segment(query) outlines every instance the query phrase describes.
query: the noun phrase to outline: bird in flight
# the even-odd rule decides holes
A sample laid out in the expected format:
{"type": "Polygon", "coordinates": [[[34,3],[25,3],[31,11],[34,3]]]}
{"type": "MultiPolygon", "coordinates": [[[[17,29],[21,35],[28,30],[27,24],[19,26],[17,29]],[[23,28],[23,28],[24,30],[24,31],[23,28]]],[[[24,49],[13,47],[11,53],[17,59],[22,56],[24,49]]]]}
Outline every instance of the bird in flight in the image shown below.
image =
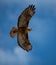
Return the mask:
{"type": "Polygon", "coordinates": [[[35,6],[33,5],[29,5],[21,14],[18,19],[17,28],[16,27],[12,27],[11,31],[10,32],[10,36],[13,38],[17,33],[17,41],[19,46],[23,49],[27,51],[31,50],[32,48],[32,46],[29,40],[28,36],[28,32],[32,30],[31,28],[28,28],[29,21],[34,14],[35,12],[35,6]]]}

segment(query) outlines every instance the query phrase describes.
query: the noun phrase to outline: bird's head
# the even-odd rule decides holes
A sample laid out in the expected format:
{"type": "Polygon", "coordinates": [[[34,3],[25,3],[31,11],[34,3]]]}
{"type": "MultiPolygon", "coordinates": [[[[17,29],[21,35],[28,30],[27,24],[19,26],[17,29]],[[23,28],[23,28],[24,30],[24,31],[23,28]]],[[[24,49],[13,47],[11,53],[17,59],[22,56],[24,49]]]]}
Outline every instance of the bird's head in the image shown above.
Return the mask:
{"type": "Polygon", "coordinates": [[[12,38],[17,34],[18,30],[17,28],[13,27],[12,28],[10,32],[10,35],[12,38]]]}

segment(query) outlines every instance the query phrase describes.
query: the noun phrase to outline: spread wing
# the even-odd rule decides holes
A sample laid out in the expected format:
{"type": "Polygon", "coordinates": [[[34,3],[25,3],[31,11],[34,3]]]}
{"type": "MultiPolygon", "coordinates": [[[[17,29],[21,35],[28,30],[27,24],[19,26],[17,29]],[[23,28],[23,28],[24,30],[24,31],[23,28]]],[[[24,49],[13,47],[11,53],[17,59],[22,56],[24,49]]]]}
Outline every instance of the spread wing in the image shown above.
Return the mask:
{"type": "MultiPolygon", "coordinates": [[[[25,28],[23,27],[28,27],[28,25],[29,21],[34,14],[35,13],[35,9],[34,5],[29,5],[22,13],[19,17],[18,20],[18,29],[20,27],[25,28]]],[[[17,40],[20,47],[27,51],[30,51],[28,50],[32,49],[32,47],[29,41],[28,36],[28,32],[26,32],[23,30],[17,33],[17,40]]]]}
{"type": "Polygon", "coordinates": [[[27,27],[29,22],[29,21],[34,14],[35,12],[35,6],[33,5],[29,5],[21,14],[18,19],[18,23],[17,26],[20,27],[27,27]]]}
{"type": "Polygon", "coordinates": [[[28,37],[28,33],[26,33],[18,32],[17,37],[18,43],[20,47],[27,51],[31,50],[32,48],[32,47],[29,41],[28,37]]]}

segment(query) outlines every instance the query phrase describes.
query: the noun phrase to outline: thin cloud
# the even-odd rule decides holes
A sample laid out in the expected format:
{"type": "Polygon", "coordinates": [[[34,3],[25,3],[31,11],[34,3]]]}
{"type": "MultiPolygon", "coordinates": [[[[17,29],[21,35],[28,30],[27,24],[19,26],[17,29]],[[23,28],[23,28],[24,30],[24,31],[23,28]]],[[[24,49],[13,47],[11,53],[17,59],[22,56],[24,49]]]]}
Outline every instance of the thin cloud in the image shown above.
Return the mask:
{"type": "Polygon", "coordinates": [[[17,64],[24,65],[22,64],[26,65],[27,64],[28,65],[29,59],[30,59],[28,53],[20,48],[16,47],[15,49],[14,47],[13,53],[11,50],[5,51],[2,49],[0,49],[0,63],[1,65],[5,64],[3,65],[7,64],[10,65],[8,64],[13,65],[11,64],[15,65],[19,65],[17,64]]]}

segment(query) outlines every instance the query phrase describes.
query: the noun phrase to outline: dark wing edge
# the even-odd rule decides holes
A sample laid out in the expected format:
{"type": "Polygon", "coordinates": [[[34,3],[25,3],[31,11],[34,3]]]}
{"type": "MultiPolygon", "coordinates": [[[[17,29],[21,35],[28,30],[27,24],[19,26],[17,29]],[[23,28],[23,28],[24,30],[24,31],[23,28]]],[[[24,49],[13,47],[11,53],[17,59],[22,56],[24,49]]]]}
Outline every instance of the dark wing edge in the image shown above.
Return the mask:
{"type": "Polygon", "coordinates": [[[31,42],[30,44],[28,37],[28,34],[22,34],[20,31],[18,35],[17,33],[17,41],[19,46],[23,49],[27,51],[31,50],[32,48],[31,42]]]}
{"type": "Polygon", "coordinates": [[[35,12],[35,6],[33,5],[29,5],[21,14],[18,19],[18,25],[16,26],[21,27],[27,27],[29,22],[29,21],[34,14],[35,12]]]}

